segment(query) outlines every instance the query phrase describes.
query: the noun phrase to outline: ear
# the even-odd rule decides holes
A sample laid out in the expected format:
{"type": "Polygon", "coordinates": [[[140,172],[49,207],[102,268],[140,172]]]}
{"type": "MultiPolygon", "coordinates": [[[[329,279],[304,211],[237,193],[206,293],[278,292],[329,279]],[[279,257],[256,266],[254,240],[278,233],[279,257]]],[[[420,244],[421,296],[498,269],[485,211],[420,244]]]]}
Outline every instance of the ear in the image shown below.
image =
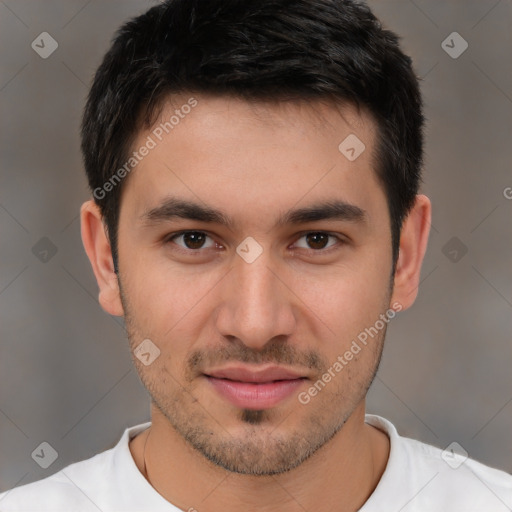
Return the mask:
{"type": "Polygon", "coordinates": [[[402,305],[402,310],[408,309],[414,302],[417,296],[422,263],[426,250],[431,223],[431,204],[429,199],[424,195],[417,195],[415,203],[409,214],[403,223],[401,231],[400,244],[400,250],[394,280],[394,286],[391,303],[397,302],[402,305]]]}
{"type": "Polygon", "coordinates": [[[93,269],[99,288],[99,302],[103,309],[108,313],[115,316],[124,316],[117,276],[114,270],[111,248],[105,229],[102,216],[99,207],[92,199],[82,204],[81,211],[81,234],[84,247],[93,269]]]}

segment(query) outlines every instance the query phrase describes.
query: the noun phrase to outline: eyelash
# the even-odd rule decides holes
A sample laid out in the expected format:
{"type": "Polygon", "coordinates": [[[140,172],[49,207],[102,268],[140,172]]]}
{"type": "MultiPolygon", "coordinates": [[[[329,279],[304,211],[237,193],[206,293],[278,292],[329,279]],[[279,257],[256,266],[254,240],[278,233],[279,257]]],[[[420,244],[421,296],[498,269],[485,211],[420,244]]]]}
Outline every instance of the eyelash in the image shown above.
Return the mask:
{"type": "MultiPolygon", "coordinates": [[[[325,254],[329,253],[333,250],[339,249],[339,246],[347,245],[347,241],[339,236],[329,232],[323,231],[307,231],[301,233],[297,241],[309,234],[323,234],[336,239],[338,243],[330,247],[323,249],[302,249],[312,253],[321,254],[325,254]]],[[[164,244],[168,244],[172,242],[177,238],[188,233],[197,233],[206,235],[208,237],[213,239],[207,232],[196,230],[184,230],[167,235],[163,241],[164,244]]],[[[205,250],[204,248],[196,249],[188,249],[177,245],[177,251],[189,254],[199,254],[205,250]]]]}

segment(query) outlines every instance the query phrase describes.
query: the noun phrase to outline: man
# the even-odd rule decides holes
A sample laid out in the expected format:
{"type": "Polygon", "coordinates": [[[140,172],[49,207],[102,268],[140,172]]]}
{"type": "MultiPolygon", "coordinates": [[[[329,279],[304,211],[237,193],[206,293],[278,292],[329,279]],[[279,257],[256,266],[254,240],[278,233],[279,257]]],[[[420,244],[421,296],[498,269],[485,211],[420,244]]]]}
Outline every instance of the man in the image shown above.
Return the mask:
{"type": "Polygon", "coordinates": [[[389,420],[365,413],[365,397],[378,368],[388,322],[415,302],[432,210],[428,198],[418,193],[422,160],[422,102],[410,59],[400,51],[396,35],[382,28],[366,6],[347,0],[274,0],[270,2],[169,0],[124,24],[95,76],[83,117],[82,144],[86,171],[93,196],[81,209],[82,239],[99,286],[99,299],[104,310],[125,320],[134,362],[151,399],[151,421],[126,430],[116,447],[44,479],[0,494],[0,510],[203,511],[213,512],[250,511],[504,511],[512,508],[512,476],[452,453],[457,464],[447,465],[440,449],[400,436],[389,420]]]}

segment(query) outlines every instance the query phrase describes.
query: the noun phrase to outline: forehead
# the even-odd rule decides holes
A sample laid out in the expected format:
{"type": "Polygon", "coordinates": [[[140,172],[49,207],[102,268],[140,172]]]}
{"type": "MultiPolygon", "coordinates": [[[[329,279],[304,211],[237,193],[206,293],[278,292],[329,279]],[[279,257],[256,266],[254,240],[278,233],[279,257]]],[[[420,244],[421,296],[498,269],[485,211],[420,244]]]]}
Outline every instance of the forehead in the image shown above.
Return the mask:
{"type": "Polygon", "coordinates": [[[251,102],[235,98],[183,94],[166,103],[152,127],[139,133],[132,150],[137,151],[150,141],[151,149],[140,161],[126,182],[122,208],[128,211],[132,220],[158,205],[169,195],[231,211],[236,216],[262,220],[275,211],[274,222],[282,211],[294,205],[318,204],[320,199],[339,200],[365,207],[379,206],[385,198],[374,171],[376,125],[367,113],[352,106],[323,101],[251,102]]]}

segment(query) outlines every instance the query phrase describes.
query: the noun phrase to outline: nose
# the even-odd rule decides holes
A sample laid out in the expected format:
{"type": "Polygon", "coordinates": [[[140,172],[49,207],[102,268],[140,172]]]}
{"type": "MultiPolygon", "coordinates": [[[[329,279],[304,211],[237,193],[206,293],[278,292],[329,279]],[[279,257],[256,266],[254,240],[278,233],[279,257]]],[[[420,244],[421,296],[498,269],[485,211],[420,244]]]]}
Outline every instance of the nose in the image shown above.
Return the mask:
{"type": "Polygon", "coordinates": [[[256,350],[261,350],[271,340],[277,336],[282,337],[289,337],[295,328],[296,320],[294,314],[294,295],[286,281],[285,271],[280,266],[273,263],[270,250],[264,249],[261,255],[250,264],[237,255],[234,262],[234,266],[223,281],[222,286],[222,299],[217,311],[216,324],[220,333],[227,338],[235,337],[242,341],[246,346],[256,350]]]}

